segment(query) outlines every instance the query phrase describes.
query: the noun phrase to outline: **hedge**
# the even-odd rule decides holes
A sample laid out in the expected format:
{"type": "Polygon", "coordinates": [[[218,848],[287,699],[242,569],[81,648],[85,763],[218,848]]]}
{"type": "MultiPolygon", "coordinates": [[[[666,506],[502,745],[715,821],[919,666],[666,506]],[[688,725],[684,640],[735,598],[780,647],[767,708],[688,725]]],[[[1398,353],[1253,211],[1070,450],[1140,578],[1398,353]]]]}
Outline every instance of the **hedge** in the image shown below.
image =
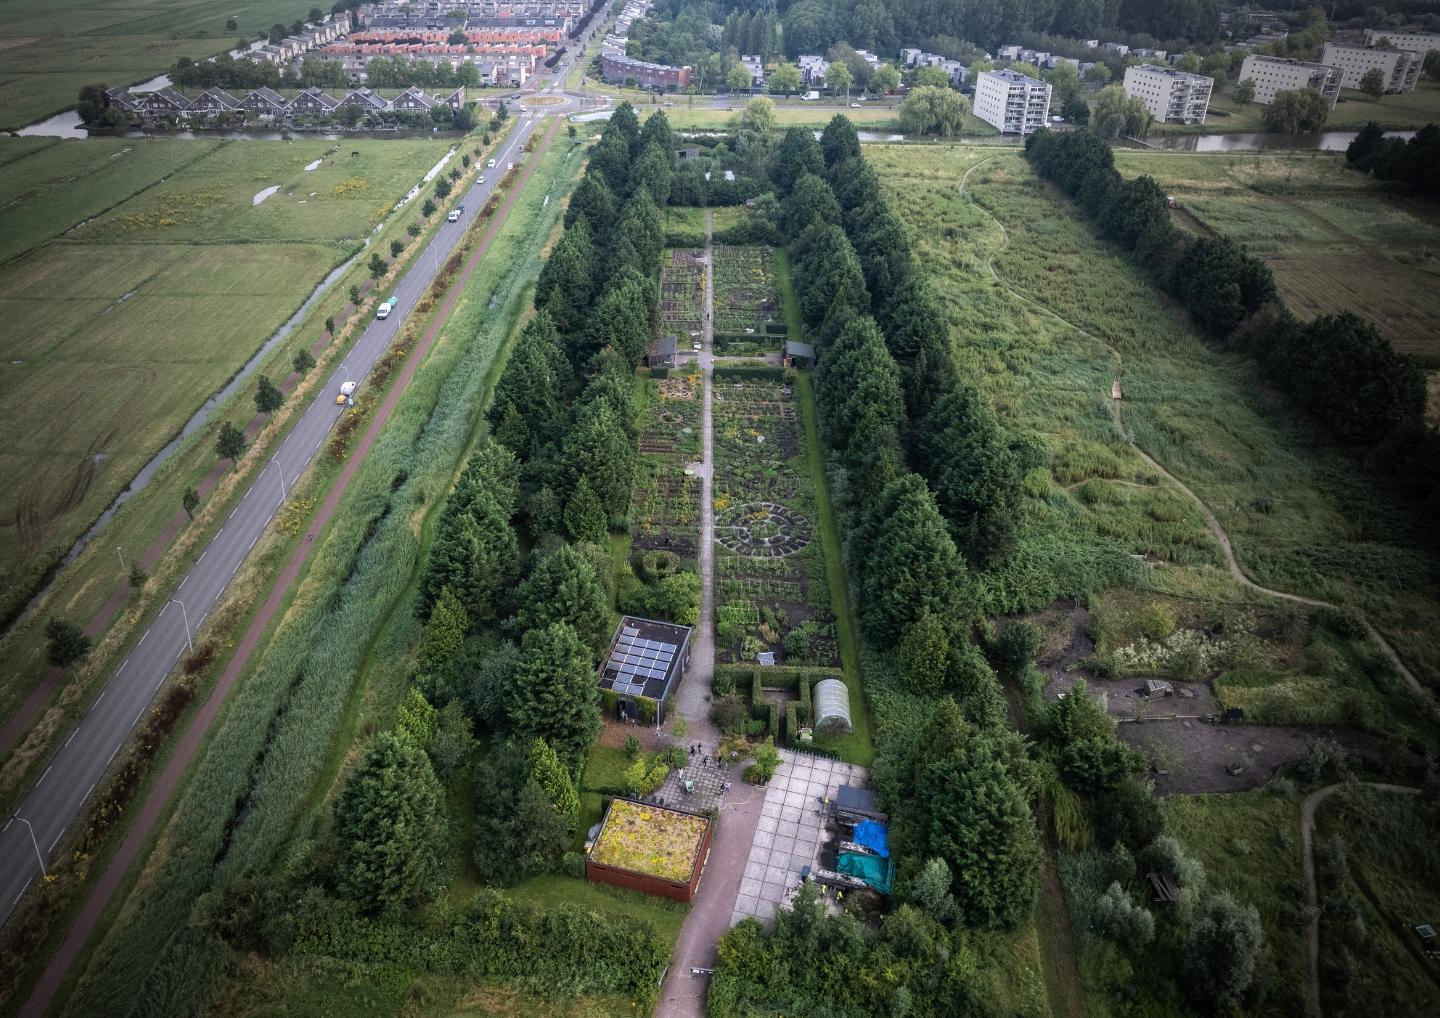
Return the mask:
{"type": "Polygon", "coordinates": [[[730,380],[739,381],[750,380],[783,381],[785,377],[785,369],[762,364],[754,365],[740,365],[720,367],[715,368],[713,374],[717,380],[730,380]]]}
{"type": "Polygon", "coordinates": [[[695,232],[679,230],[673,230],[665,232],[664,246],[674,248],[704,248],[706,243],[705,234],[701,232],[695,232]]]}
{"type": "Polygon", "coordinates": [[[622,914],[597,912],[566,904],[547,912],[514,901],[494,891],[483,890],[463,909],[445,913],[430,927],[396,919],[369,919],[359,914],[354,903],[332,899],[315,890],[305,894],[284,917],[292,954],[404,968],[413,972],[431,972],[514,981],[545,996],[613,993],[629,995],[648,1007],[653,1004],[671,952],[651,923],[622,914]]]}

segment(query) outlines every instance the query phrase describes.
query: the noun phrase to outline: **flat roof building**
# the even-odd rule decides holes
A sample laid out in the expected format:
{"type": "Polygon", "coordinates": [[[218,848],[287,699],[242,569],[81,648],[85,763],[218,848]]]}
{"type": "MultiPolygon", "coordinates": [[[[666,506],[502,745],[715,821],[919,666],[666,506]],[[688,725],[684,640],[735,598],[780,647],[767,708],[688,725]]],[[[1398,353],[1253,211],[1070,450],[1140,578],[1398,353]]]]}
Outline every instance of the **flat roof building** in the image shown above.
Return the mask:
{"type": "Polygon", "coordinates": [[[1337,68],[1322,64],[1280,57],[1250,54],[1243,61],[1238,80],[1242,82],[1248,80],[1253,82],[1255,90],[1254,101],[1265,106],[1272,103],[1277,92],[1310,88],[1328,97],[1332,109],[1338,99],[1341,85],[1342,72],[1337,68]]]}
{"type": "Polygon", "coordinates": [[[1141,99],[1157,121],[1163,123],[1204,124],[1214,83],[1213,78],[1160,65],[1146,64],[1126,68],[1124,80],[1124,89],[1127,95],[1141,99]]]}
{"type": "Polygon", "coordinates": [[[1051,93],[1051,86],[1019,72],[1008,70],[992,70],[979,73],[976,78],[973,112],[977,117],[1004,133],[1027,134],[1046,126],[1051,93]]]}
{"type": "Polygon", "coordinates": [[[1343,88],[1360,89],[1363,77],[1372,70],[1379,70],[1385,83],[1385,93],[1410,93],[1416,86],[1423,63],[1423,54],[1408,50],[1348,45],[1326,42],[1319,62],[1340,69],[1342,75],[1341,84],[1343,88]]]}
{"type": "Polygon", "coordinates": [[[655,723],[663,723],[665,705],[679,683],[689,662],[691,627],[627,616],[620,620],[599,669],[598,682],[602,691],[611,693],[618,702],[622,713],[638,711],[637,698],[653,701],[656,706],[655,723]]]}
{"type": "Polygon", "coordinates": [[[617,53],[605,52],[602,58],[603,75],[606,81],[622,83],[632,79],[639,87],[669,90],[683,89],[689,82],[691,70],[688,66],[676,67],[651,63],[617,53]]]}
{"type": "Polygon", "coordinates": [[[1440,33],[1400,30],[1402,31],[1366,29],[1364,35],[1364,42],[1367,47],[1379,46],[1384,42],[1390,47],[1416,52],[1423,56],[1432,50],[1440,50],[1440,33]]]}

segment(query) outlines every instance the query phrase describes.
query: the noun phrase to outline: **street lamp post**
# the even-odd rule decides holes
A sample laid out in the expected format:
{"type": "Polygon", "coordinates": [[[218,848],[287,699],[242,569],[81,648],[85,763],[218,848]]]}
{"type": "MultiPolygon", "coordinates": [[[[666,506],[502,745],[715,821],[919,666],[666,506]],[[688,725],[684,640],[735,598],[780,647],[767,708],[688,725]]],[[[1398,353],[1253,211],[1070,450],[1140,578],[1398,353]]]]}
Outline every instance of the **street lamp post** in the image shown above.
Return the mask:
{"type": "Polygon", "coordinates": [[[270,464],[276,466],[278,471],[282,496],[282,502],[286,501],[288,497],[283,476],[283,469],[278,463],[276,458],[272,457],[270,464]]]}
{"type": "Polygon", "coordinates": [[[116,550],[122,569],[122,573],[127,572],[122,552],[124,546],[117,546],[116,550]]]}
{"type": "Polygon", "coordinates": [[[190,625],[188,621],[188,611],[184,603],[178,599],[172,599],[168,603],[180,604],[182,611],[182,615],[186,631],[187,641],[187,646],[193,653],[193,642],[191,636],[190,625]]]}
{"type": "Polygon", "coordinates": [[[31,837],[32,841],[42,872],[42,876],[47,875],[47,872],[44,859],[39,849],[31,823],[26,819],[16,814],[15,818],[19,820],[26,825],[31,837]]]}

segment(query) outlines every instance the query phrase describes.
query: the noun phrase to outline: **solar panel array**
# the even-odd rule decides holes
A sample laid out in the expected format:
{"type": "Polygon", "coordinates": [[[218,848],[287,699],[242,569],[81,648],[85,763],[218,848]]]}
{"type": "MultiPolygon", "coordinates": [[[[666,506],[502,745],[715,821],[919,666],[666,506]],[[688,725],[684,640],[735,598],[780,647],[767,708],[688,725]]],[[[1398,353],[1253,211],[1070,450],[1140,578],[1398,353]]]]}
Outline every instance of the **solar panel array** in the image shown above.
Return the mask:
{"type": "Polygon", "coordinates": [[[624,627],[607,662],[606,671],[607,676],[613,675],[612,689],[617,693],[630,694],[643,694],[646,681],[650,679],[664,680],[678,649],[675,644],[640,638],[638,628],[624,627]]]}

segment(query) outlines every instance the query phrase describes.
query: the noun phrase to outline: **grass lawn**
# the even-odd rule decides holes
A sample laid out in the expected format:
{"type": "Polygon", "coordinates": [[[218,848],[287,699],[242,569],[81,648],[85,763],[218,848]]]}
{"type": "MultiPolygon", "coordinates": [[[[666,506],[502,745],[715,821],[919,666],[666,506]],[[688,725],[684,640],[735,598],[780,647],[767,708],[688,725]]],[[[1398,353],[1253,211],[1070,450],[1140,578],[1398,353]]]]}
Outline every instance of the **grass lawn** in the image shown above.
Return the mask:
{"type": "Polygon", "coordinates": [[[506,892],[515,899],[546,909],[554,909],[563,904],[572,904],[602,912],[625,914],[652,923],[663,939],[674,944],[689,908],[686,904],[607,885],[593,883],[583,879],[558,875],[549,875],[528,879],[506,892]]]}
{"type": "Polygon", "coordinates": [[[1125,176],[1149,174],[1179,200],[1178,223],[1197,232],[1214,232],[1236,240],[1269,264],[1288,303],[1302,317],[1353,309],[1374,321],[1397,348],[1431,367],[1440,367],[1440,305],[1432,297],[1440,275],[1440,206],[1415,198],[1347,168],[1342,155],[1315,153],[1205,154],[1117,151],[1117,165],[1125,176]]]}
{"type": "Polygon", "coordinates": [[[1377,791],[1362,786],[1342,791],[1324,803],[1317,812],[1316,851],[1338,837],[1344,845],[1350,875],[1342,890],[1357,912],[1356,918],[1342,922],[1332,889],[1323,881],[1324,870],[1319,870],[1322,909],[1336,916],[1322,923],[1321,956],[1325,1013],[1340,1015],[1435,1013],[1440,1010],[1440,974],[1435,961],[1423,958],[1413,927],[1424,922],[1440,928],[1440,857],[1435,840],[1436,808],[1422,806],[1412,797],[1377,791]]]}
{"type": "Polygon", "coordinates": [[[1078,326],[1124,355],[1124,425],[1129,436],[1194,489],[1216,513],[1257,582],[1363,608],[1425,683],[1440,684],[1440,650],[1429,622],[1440,610],[1440,562],[1417,509],[1376,486],[1302,421],[1288,402],[1265,387],[1256,368],[1243,358],[1208,346],[1136,268],[1108,248],[1054,191],[1036,179],[1018,153],[974,148],[876,145],[868,152],[900,215],[914,228],[917,259],[931,273],[945,307],[962,372],[982,388],[1001,417],[1042,437],[1050,451],[1050,469],[1027,477],[1026,525],[1016,555],[987,590],[991,611],[1031,610],[1068,593],[1137,584],[1188,597],[1244,600],[1220,565],[1218,550],[1183,499],[1159,505],[1150,499],[1089,501],[1077,484],[1095,478],[1144,484],[1155,480],[1114,432],[1107,397],[1116,369],[1113,355],[1078,326]],[[1269,515],[1249,508],[1261,496],[1275,500],[1269,515]],[[973,166],[963,198],[955,185],[973,166]],[[1003,286],[989,275],[992,259],[1003,286]]]}
{"type": "Polygon", "coordinates": [[[625,788],[625,772],[632,762],[622,747],[605,746],[598,744],[591,747],[587,760],[583,781],[583,789],[596,792],[625,788]]]}
{"type": "Polygon", "coordinates": [[[0,52],[4,53],[5,80],[0,81],[0,130],[15,128],[73,105],[81,86],[98,82],[112,86],[138,83],[166,70],[182,55],[198,60],[230,49],[243,34],[252,38],[276,23],[289,24],[308,9],[282,0],[241,0],[237,3],[223,3],[219,0],[196,0],[179,5],[158,0],[139,0],[120,6],[93,5],[77,0],[17,0],[0,10],[0,52]],[[237,20],[236,30],[227,29],[228,18],[237,20]]]}
{"type": "Polygon", "coordinates": [[[355,141],[341,156],[330,143],[201,142],[145,140],[67,142],[29,151],[9,163],[0,196],[0,313],[12,325],[0,342],[0,432],[12,437],[0,457],[0,608],[24,602],[39,577],[212,393],[220,388],[336,265],[352,254],[385,214],[445,151],[445,143],[355,141]],[[281,191],[253,207],[255,192],[277,184],[281,191]]]}
{"type": "Polygon", "coordinates": [[[1282,907],[1296,904],[1295,885],[1301,878],[1299,823],[1301,796],[1278,796],[1260,789],[1236,794],[1169,797],[1160,801],[1168,832],[1205,865],[1211,890],[1228,890],[1239,902],[1253,904],[1261,915],[1266,941],[1261,960],[1281,986],[1302,988],[1308,978],[1304,932],[1281,921],[1282,907]]]}

